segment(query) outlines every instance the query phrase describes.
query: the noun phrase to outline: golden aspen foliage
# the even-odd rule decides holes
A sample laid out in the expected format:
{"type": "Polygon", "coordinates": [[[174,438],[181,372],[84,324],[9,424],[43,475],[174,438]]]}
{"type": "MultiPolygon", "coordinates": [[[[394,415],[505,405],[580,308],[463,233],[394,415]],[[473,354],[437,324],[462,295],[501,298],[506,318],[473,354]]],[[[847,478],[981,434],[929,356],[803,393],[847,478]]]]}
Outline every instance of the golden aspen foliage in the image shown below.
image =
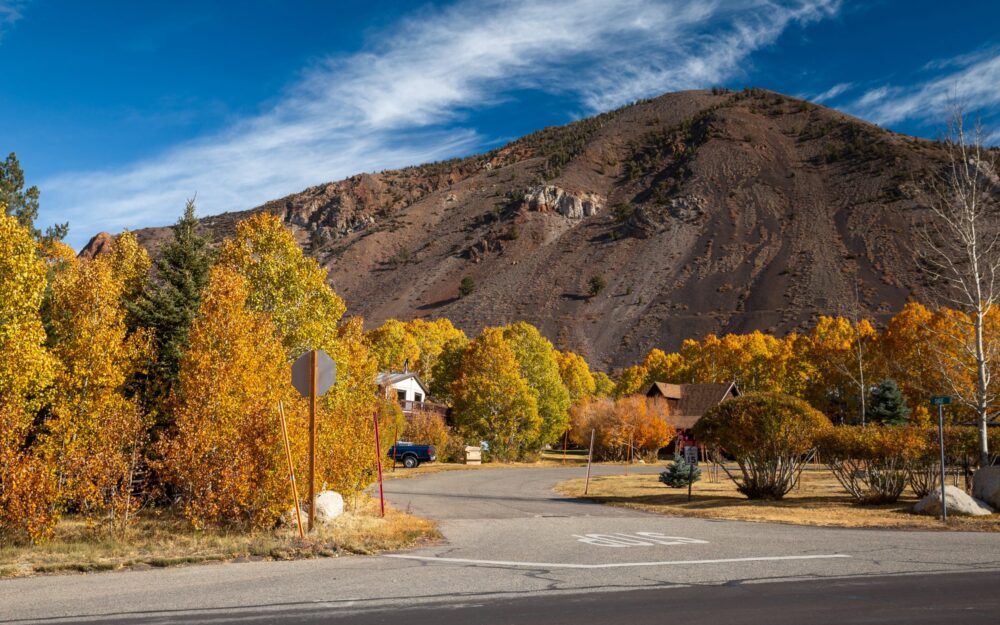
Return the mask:
{"type": "MultiPolygon", "coordinates": [[[[148,420],[136,399],[127,396],[126,387],[150,356],[151,338],[144,332],[127,334],[124,296],[129,268],[116,267],[114,263],[124,258],[112,249],[111,253],[67,266],[55,276],[51,292],[53,353],[61,363],[55,386],[45,446],[57,463],[62,499],[71,509],[102,518],[110,531],[119,531],[127,526],[140,503],[133,491],[147,436],[148,420]]],[[[130,264],[141,267],[145,253],[140,247],[128,251],[130,264]]]]}
{"type": "Polygon", "coordinates": [[[854,420],[860,418],[858,409],[862,392],[860,384],[862,370],[866,381],[875,384],[882,378],[878,368],[878,351],[875,342],[877,333],[869,321],[862,319],[856,325],[846,318],[821,316],[808,337],[805,357],[813,372],[813,376],[806,385],[802,395],[810,404],[837,421],[854,420]],[[859,353],[861,357],[860,365],[858,358],[859,353]]]}
{"type": "Polygon", "coordinates": [[[536,440],[541,426],[536,397],[522,375],[514,350],[505,338],[501,328],[486,328],[479,336],[470,342],[462,357],[459,375],[453,384],[454,408],[454,421],[463,435],[471,439],[478,438],[487,442],[491,457],[500,460],[512,460],[518,458],[532,441],[536,440]]]}
{"type": "Polygon", "coordinates": [[[421,355],[420,347],[415,338],[409,330],[408,324],[395,319],[389,319],[379,327],[368,332],[366,336],[370,349],[378,364],[379,371],[402,371],[405,365],[414,371],[421,355]]]}
{"type": "Polygon", "coordinates": [[[921,304],[910,302],[890,320],[878,340],[878,348],[882,359],[886,364],[886,375],[895,380],[910,403],[919,407],[928,402],[931,396],[944,394],[948,392],[937,363],[945,347],[940,338],[932,329],[934,314],[921,304]]]}
{"type": "Polygon", "coordinates": [[[599,371],[593,373],[593,377],[595,384],[595,396],[600,397],[609,397],[613,395],[615,388],[615,383],[606,373],[599,371]]]}
{"type": "Polygon", "coordinates": [[[237,224],[235,237],[222,243],[217,263],[234,269],[247,283],[249,308],[269,315],[290,360],[311,349],[324,349],[334,358],[338,322],[346,310],[344,302],[326,283],[326,273],[314,259],[304,255],[292,234],[275,215],[260,213],[237,224]]]}
{"type": "Polygon", "coordinates": [[[139,243],[135,236],[130,231],[126,230],[116,237],[109,253],[109,261],[116,279],[122,283],[122,296],[124,300],[134,301],[144,288],[148,279],[151,266],[151,261],[147,252],[139,243]]]}
{"type": "Polygon", "coordinates": [[[50,535],[57,520],[55,479],[50,466],[29,441],[36,412],[48,398],[46,392],[54,377],[57,363],[45,349],[46,336],[40,313],[45,289],[46,265],[38,255],[37,245],[29,229],[19,224],[16,219],[0,210],[0,543],[42,540],[50,535]]]}
{"type": "Polygon", "coordinates": [[[646,381],[649,377],[649,371],[643,366],[640,364],[625,368],[621,373],[618,380],[613,389],[612,396],[617,397],[622,397],[634,394],[639,393],[647,383],[646,381]]]}
{"type": "Polygon", "coordinates": [[[450,405],[455,401],[452,392],[454,382],[458,378],[461,368],[463,356],[470,340],[463,334],[451,339],[445,343],[433,366],[431,380],[429,384],[429,389],[435,400],[450,405]]]}
{"type": "Polygon", "coordinates": [[[554,443],[565,433],[569,426],[568,410],[570,403],[569,393],[562,381],[554,347],[534,326],[525,322],[518,322],[502,327],[504,337],[512,349],[520,367],[521,375],[535,395],[537,408],[541,421],[537,439],[529,443],[538,448],[546,444],[554,443]]]}
{"type": "Polygon", "coordinates": [[[568,391],[572,403],[576,403],[586,397],[594,396],[596,390],[596,383],[585,359],[578,354],[570,351],[556,353],[560,375],[562,380],[568,391]]]}
{"type": "MultiPolygon", "coordinates": [[[[223,242],[217,264],[234,269],[246,282],[248,309],[268,314],[289,361],[311,349],[323,349],[337,363],[337,382],[323,398],[319,406],[317,453],[319,479],[329,487],[345,494],[356,492],[371,483],[374,470],[373,416],[377,408],[375,378],[378,370],[376,361],[365,344],[360,319],[349,320],[342,326],[337,326],[346,309],[344,302],[326,283],[326,271],[312,258],[305,256],[291,233],[275,215],[258,214],[238,224],[235,238],[223,242]]],[[[306,409],[301,401],[298,411],[299,415],[306,409]]]]}
{"type": "Polygon", "coordinates": [[[336,354],[329,354],[338,364],[337,382],[319,404],[317,456],[319,483],[346,496],[358,493],[374,481],[376,469],[373,425],[373,415],[379,413],[383,456],[391,444],[393,429],[403,429],[397,420],[401,418],[401,414],[391,413],[381,406],[376,390],[375,382],[377,364],[364,339],[362,320],[356,316],[346,320],[337,330],[336,354]]]}
{"type": "Polygon", "coordinates": [[[212,271],[190,331],[188,348],[181,359],[178,381],[170,401],[175,427],[157,446],[163,460],[158,466],[165,481],[176,491],[185,515],[198,529],[212,523],[248,530],[273,527],[283,511],[293,508],[288,496],[288,477],[277,409],[281,400],[288,406],[289,430],[297,457],[301,459],[307,430],[301,419],[302,411],[293,409],[298,399],[290,383],[290,366],[268,315],[247,308],[251,290],[246,280],[227,266],[216,266],[212,271]]]}
{"type": "Polygon", "coordinates": [[[443,318],[434,320],[415,319],[407,323],[407,329],[416,342],[419,349],[419,358],[414,368],[426,384],[431,385],[434,381],[434,368],[449,342],[467,340],[465,333],[461,330],[455,327],[449,319],[443,318]]]}

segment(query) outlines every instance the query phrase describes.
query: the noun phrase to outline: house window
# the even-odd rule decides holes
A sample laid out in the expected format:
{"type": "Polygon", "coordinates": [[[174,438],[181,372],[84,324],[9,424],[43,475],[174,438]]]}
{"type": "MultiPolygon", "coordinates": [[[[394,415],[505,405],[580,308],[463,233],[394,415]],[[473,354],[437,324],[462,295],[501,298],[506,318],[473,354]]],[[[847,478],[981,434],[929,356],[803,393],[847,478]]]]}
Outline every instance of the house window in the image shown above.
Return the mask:
{"type": "Polygon", "coordinates": [[[397,398],[399,402],[407,401],[406,400],[406,391],[404,390],[397,390],[397,398]]]}
{"type": "Polygon", "coordinates": [[[419,403],[423,402],[424,398],[424,396],[420,393],[416,393],[415,396],[415,401],[419,403]]]}

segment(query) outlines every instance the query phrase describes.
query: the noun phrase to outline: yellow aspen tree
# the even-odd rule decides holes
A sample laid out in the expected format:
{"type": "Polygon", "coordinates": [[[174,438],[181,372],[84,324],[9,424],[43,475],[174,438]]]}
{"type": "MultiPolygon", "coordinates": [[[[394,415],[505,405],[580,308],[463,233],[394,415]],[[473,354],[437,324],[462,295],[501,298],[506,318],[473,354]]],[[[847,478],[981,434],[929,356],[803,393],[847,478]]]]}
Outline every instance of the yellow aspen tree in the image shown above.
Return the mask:
{"type": "MultiPolygon", "coordinates": [[[[181,360],[178,381],[169,404],[174,417],[175,427],[157,446],[163,460],[158,466],[166,482],[177,491],[185,515],[197,529],[212,524],[248,529],[270,528],[291,505],[288,497],[287,470],[277,409],[280,400],[291,406],[298,400],[290,383],[290,370],[283,347],[267,315],[247,308],[251,292],[246,280],[227,266],[214,267],[190,330],[188,347],[181,360]]],[[[289,428],[295,437],[294,446],[300,459],[306,430],[298,416],[302,412],[291,410],[289,428]]]]}
{"type": "MultiPolygon", "coordinates": [[[[268,315],[289,361],[312,349],[323,349],[337,363],[337,382],[321,401],[318,425],[318,470],[320,477],[329,487],[350,493],[365,487],[374,470],[372,419],[377,407],[375,379],[378,364],[365,344],[360,319],[350,320],[341,327],[337,326],[346,309],[344,302],[326,283],[327,272],[312,258],[305,256],[291,233],[275,215],[259,213],[238,224],[235,237],[222,244],[217,263],[233,270],[245,280],[248,309],[268,315]]],[[[306,409],[303,402],[298,402],[297,414],[302,415],[306,409]]]]}
{"type": "Polygon", "coordinates": [[[55,481],[51,467],[39,453],[37,447],[28,444],[36,411],[47,401],[46,392],[54,377],[57,364],[44,347],[46,336],[41,317],[41,309],[46,283],[46,268],[30,230],[0,209],[0,544],[25,541],[39,541],[49,536],[57,520],[55,481]]]}
{"type": "MultiPolygon", "coordinates": [[[[125,321],[125,273],[113,263],[123,257],[113,252],[92,260],[79,262],[58,273],[52,286],[51,309],[57,312],[51,320],[53,353],[62,363],[57,378],[45,446],[57,463],[63,501],[71,509],[103,518],[111,531],[119,531],[128,525],[139,503],[133,492],[147,436],[148,421],[137,401],[127,395],[126,387],[149,357],[151,342],[146,332],[128,334],[125,321]]],[[[135,255],[145,255],[138,247],[135,255]]]]}
{"type": "Polygon", "coordinates": [[[504,461],[517,459],[523,452],[526,445],[537,438],[541,425],[535,394],[521,374],[519,364],[513,349],[504,337],[502,328],[486,328],[476,339],[472,340],[463,354],[460,373],[453,385],[455,423],[465,436],[487,441],[491,457],[504,461]]]}
{"type": "Polygon", "coordinates": [[[318,471],[321,485],[347,496],[358,493],[374,481],[376,469],[373,428],[373,415],[379,413],[382,447],[380,452],[384,455],[392,444],[393,432],[402,431],[401,412],[392,412],[379,406],[374,381],[378,369],[377,362],[364,339],[363,322],[358,316],[346,320],[338,329],[337,339],[338,353],[334,358],[338,364],[338,382],[322,400],[318,428],[318,471]]]}
{"type": "Polygon", "coordinates": [[[609,397],[613,395],[615,388],[615,382],[605,373],[601,371],[593,372],[593,377],[595,384],[595,395],[598,397],[609,397]]]}
{"type": "Polygon", "coordinates": [[[389,319],[379,327],[367,332],[366,338],[372,354],[376,359],[379,369],[385,371],[402,371],[405,365],[414,371],[421,355],[420,347],[413,335],[409,331],[408,324],[395,319],[389,319]]]}
{"type": "Polygon", "coordinates": [[[561,378],[569,393],[571,402],[576,403],[586,397],[594,396],[596,389],[596,384],[593,376],[585,359],[580,355],[570,351],[556,353],[561,378]]]}
{"type": "Polygon", "coordinates": [[[419,358],[416,364],[415,369],[426,384],[430,385],[434,384],[434,369],[438,361],[448,344],[453,341],[467,341],[467,337],[463,331],[455,327],[449,319],[443,318],[434,320],[415,319],[407,323],[407,328],[410,334],[416,342],[419,350],[419,358]]]}
{"type": "Polygon", "coordinates": [[[324,349],[333,357],[337,338],[337,324],[346,310],[344,302],[326,283],[326,273],[313,258],[305,256],[291,233],[276,216],[261,212],[237,224],[235,237],[222,243],[217,262],[234,270],[246,280],[248,292],[248,306],[252,309],[269,315],[290,359],[315,348],[324,349]]]}
{"type": "Polygon", "coordinates": [[[504,337],[513,350],[520,367],[521,374],[535,395],[537,408],[541,421],[537,439],[529,443],[537,447],[556,442],[569,427],[568,411],[570,403],[569,393],[562,381],[554,347],[534,326],[525,322],[519,322],[502,327],[504,337]]]}

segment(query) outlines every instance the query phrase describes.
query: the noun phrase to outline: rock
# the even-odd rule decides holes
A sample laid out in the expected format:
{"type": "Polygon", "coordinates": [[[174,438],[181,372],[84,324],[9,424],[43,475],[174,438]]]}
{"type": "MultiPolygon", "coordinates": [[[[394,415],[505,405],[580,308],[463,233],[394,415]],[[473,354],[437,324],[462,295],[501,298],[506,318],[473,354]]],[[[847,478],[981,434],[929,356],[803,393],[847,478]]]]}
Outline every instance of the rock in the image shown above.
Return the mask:
{"type": "Polygon", "coordinates": [[[78,255],[81,258],[91,260],[102,254],[109,252],[116,238],[108,232],[99,232],[82,248],[78,255]]]}
{"type": "Polygon", "coordinates": [[[316,515],[315,519],[317,523],[325,523],[337,518],[344,512],[344,501],[342,496],[338,493],[334,491],[322,491],[317,495],[316,502],[316,515]]]}
{"type": "Polygon", "coordinates": [[[989,466],[980,469],[973,475],[973,496],[989,504],[995,509],[1000,509],[1000,466],[989,466]]]}
{"type": "MultiPolygon", "coordinates": [[[[948,513],[956,515],[981,516],[989,515],[993,512],[992,508],[985,503],[968,495],[962,490],[953,486],[945,486],[945,498],[948,513]]],[[[913,511],[920,514],[935,515],[941,514],[940,490],[936,489],[927,496],[922,499],[914,506],[913,511]]]]}
{"type": "Polygon", "coordinates": [[[541,212],[557,212],[567,218],[578,219],[595,215],[604,208],[604,201],[599,195],[592,193],[585,193],[573,194],[559,187],[550,185],[536,187],[527,191],[523,203],[531,210],[541,212]]]}

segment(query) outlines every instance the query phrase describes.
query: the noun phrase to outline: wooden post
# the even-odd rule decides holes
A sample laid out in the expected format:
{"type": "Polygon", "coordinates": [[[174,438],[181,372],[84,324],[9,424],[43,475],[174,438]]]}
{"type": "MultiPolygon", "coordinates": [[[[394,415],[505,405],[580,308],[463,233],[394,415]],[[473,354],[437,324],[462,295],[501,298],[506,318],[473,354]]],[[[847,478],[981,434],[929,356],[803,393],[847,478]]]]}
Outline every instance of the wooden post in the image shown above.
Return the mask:
{"type": "Polygon", "coordinates": [[[396,452],[395,447],[399,443],[398,429],[398,425],[394,424],[393,452],[392,456],[392,472],[395,473],[396,463],[396,452]]]}
{"type": "Polygon", "coordinates": [[[309,485],[308,492],[309,496],[308,531],[312,531],[314,527],[316,498],[315,485],[316,451],[316,442],[317,426],[316,421],[318,362],[317,350],[311,350],[310,365],[311,373],[310,377],[309,418],[309,485]]]}
{"type": "Polygon", "coordinates": [[[374,428],[375,448],[380,501],[380,516],[385,517],[385,505],[381,454],[378,415],[377,410],[373,415],[374,428]]]}
{"type": "Polygon", "coordinates": [[[562,463],[565,464],[567,459],[567,454],[568,432],[568,428],[564,434],[564,441],[563,454],[562,463]]]}
{"type": "Polygon", "coordinates": [[[585,485],[585,490],[584,494],[587,495],[589,491],[589,484],[591,472],[591,468],[595,435],[595,431],[596,430],[592,429],[592,433],[588,457],[587,474],[585,485]]]}
{"type": "Polygon", "coordinates": [[[289,474],[289,478],[293,500],[298,530],[300,539],[304,539],[304,534],[301,516],[301,511],[297,491],[297,487],[294,472],[294,466],[292,457],[287,429],[287,424],[283,408],[283,403],[279,401],[279,413],[289,474]]]}
{"type": "Polygon", "coordinates": [[[632,460],[634,433],[630,433],[629,445],[628,450],[625,469],[625,475],[628,476],[629,472],[629,468],[632,460]]]}

